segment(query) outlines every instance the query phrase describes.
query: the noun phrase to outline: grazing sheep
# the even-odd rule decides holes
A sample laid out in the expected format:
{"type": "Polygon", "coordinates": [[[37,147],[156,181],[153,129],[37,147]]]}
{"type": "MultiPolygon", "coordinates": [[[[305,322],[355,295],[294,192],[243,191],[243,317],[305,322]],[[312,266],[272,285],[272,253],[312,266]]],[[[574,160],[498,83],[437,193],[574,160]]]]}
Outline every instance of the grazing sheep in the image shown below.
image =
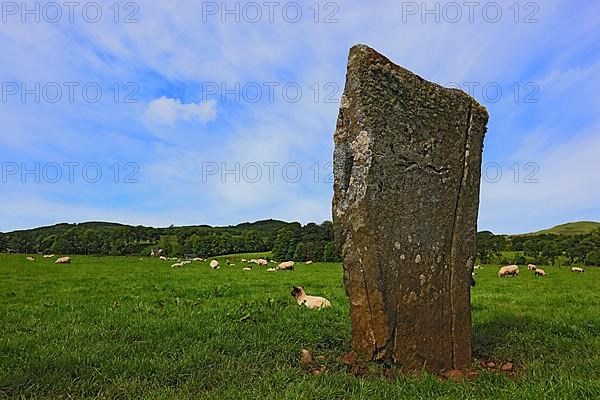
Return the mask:
{"type": "Polygon", "coordinates": [[[55,264],[70,264],[71,262],[71,258],[69,257],[60,257],[62,258],[58,258],[55,262],[55,264]]]}
{"type": "Polygon", "coordinates": [[[294,286],[291,295],[296,298],[296,300],[299,305],[303,305],[310,309],[316,309],[330,307],[331,303],[326,299],[322,297],[312,296],[306,294],[303,286],[299,287],[294,286]]]}
{"type": "Polygon", "coordinates": [[[306,261],[305,263],[306,265],[310,265],[313,264],[313,261],[306,261]]]}
{"type": "Polygon", "coordinates": [[[266,266],[268,265],[268,261],[264,259],[258,259],[257,262],[258,265],[261,266],[266,266]]]}
{"type": "Polygon", "coordinates": [[[27,257],[26,259],[29,261],[35,261],[35,258],[33,257],[27,257]]]}
{"type": "Polygon", "coordinates": [[[167,261],[167,258],[163,256],[160,256],[159,260],[160,259],[162,261],[167,261]]]}
{"type": "Polygon", "coordinates": [[[534,271],[538,268],[536,266],[532,264],[528,264],[528,270],[533,271],[534,271]]]}
{"type": "Polygon", "coordinates": [[[255,259],[251,259],[249,262],[249,263],[258,264],[258,261],[255,259]]]}
{"type": "Polygon", "coordinates": [[[176,263],[172,265],[171,264],[171,268],[180,268],[184,267],[185,264],[181,262],[180,263],[176,263]]]}
{"type": "Polygon", "coordinates": [[[572,267],[571,270],[573,272],[579,273],[583,273],[584,271],[584,269],[579,267],[572,267]]]}
{"type": "Polygon", "coordinates": [[[213,259],[210,263],[210,267],[214,270],[216,270],[220,268],[219,262],[218,261],[213,259]]]}
{"type": "Polygon", "coordinates": [[[536,268],[534,271],[534,275],[537,276],[546,276],[546,274],[544,270],[539,268],[536,268]]]}
{"type": "Polygon", "coordinates": [[[501,268],[498,273],[498,276],[501,277],[510,275],[514,277],[519,275],[519,267],[516,265],[510,265],[501,268]]]}
{"type": "Polygon", "coordinates": [[[283,262],[279,264],[278,269],[281,270],[286,270],[293,271],[294,269],[295,262],[293,261],[286,261],[288,262],[283,262]]]}
{"type": "Polygon", "coordinates": [[[241,270],[245,271],[252,271],[252,268],[248,267],[246,267],[241,270]]]}
{"type": "Polygon", "coordinates": [[[265,271],[270,272],[275,272],[278,270],[274,268],[269,268],[265,271]]]}

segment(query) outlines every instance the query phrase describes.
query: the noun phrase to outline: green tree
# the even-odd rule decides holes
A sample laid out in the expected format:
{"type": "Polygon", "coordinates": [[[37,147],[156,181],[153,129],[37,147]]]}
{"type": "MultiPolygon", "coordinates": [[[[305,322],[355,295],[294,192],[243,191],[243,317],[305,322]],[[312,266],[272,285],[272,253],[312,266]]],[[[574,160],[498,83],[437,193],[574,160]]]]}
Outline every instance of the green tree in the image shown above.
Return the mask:
{"type": "Polygon", "coordinates": [[[296,247],[294,255],[293,260],[298,261],[307,261],[308,259],[307,255],[306,246],[303,242],[299,242],[296,247]]]}
{"type": "Polygon", "coordinates": [[[342,258],[338,255],[337,250],[334,241],[330,241],[325,244],[323,251],[323,261],[330,262],[338,261],[342,258]]]}

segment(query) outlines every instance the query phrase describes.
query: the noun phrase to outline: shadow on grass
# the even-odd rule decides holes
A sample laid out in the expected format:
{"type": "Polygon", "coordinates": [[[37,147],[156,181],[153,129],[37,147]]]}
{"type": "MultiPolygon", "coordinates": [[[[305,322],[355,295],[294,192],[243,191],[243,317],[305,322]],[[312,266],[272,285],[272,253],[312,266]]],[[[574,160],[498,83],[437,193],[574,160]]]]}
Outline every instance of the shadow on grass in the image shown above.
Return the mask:
{"type": "Polygon", "coordinates": [[[539,325],[540,321],[527,316],[503,314],[483,323],[478,323],[473,326],[472,339],[473,356],[476,358],[485,359],[490,358],[511,347],[517,346],[528,338],[537,337],[544,334],[545,326],[539,325]]]}

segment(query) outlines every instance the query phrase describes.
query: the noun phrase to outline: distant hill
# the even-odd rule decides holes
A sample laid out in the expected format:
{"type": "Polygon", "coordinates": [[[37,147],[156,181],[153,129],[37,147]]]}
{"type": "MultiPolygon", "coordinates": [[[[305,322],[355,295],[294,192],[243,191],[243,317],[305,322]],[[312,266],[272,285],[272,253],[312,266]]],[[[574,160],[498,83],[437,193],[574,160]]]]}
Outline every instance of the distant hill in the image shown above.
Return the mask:
{"type": "Polygon", "coordinates": [[[527,236],[545,234],[568,235],[579,235],[592,233],[596,229],[600,228],[600,222],[584,221],[580,221],[578,222],[572,222],[563,224],[547,229],[530,233],[520,235],[522,236],[527,235],[527,236]]]}

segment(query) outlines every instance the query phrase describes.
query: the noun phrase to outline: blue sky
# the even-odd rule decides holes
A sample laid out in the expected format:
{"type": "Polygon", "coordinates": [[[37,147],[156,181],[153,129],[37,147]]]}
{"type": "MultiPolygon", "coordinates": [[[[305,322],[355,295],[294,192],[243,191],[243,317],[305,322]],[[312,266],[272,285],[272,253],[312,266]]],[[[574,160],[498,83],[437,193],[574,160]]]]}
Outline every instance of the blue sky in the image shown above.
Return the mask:
{"type": "Polygon", "coordinates": [[[307,222],[331,219],[331,163],[335,125],[349,48],[355,43],[367,43],[399,64],[432,81],[468,91],[489,109],[491,118],[485,144],[479,227],[501,233],[527,232],[574,220],[600,220],[600,3],[584,1],[482,2],[470,9],[462,2],[399,2],[373,1],[275,2],[271,9],[264,3],[183,1],[173,2],[146,1],[118,3],[118,16],[112,2],[79,2],[70,15],[65,3],[3,2],[0,35],[2,97],[0,101],[0,232],[56,223],[101,220],[157,226],[202,224],[223,225],[268,218],[307,222]]]}

